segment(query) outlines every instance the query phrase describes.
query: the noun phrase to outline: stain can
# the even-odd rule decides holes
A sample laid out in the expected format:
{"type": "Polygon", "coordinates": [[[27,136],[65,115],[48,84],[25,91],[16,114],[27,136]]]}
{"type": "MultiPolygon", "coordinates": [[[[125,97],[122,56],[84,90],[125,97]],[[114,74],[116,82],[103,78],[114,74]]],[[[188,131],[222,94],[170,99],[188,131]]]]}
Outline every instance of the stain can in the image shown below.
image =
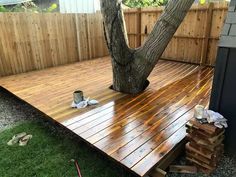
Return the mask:
{"type": "Polygon", "coordinates": [[[73,95],[74,103],[77,104],[84,100],[83,92],[81,90],[78,90],[74,91],[73,95]]]}

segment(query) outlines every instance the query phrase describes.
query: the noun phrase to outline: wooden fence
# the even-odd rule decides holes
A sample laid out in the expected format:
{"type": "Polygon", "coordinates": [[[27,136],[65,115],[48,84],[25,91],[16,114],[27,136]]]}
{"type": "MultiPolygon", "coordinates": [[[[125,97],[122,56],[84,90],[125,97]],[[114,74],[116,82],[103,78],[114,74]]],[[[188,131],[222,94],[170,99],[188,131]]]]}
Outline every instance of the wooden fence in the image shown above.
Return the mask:
{"type": "MultiPolygon", "coordinates": [[[[108,55],[103,32],[102,18],[100,13],[92,14],[70,14],[48,13],[43,14],[27,13],[0,13],[0,76],[20,73],[75,62],[108,55]]],[[[216,56],[217,45],[220,33],[227,9],[227,4],[221,4],[215,3],[212,4],[193,6],[172,40],[163,54],[162,58],[193,63],[199,63],[209,65],[214,65],[216,56]]],[[[143,9],[133,9],[125,11],[125,15],[127,30],[131,47],[138,47],[144,42],[146,37],[150,32],[157,19],[163,11],[163,8],[145,8],[143,9]]]]}
{"type": "MultiPolygon", "coordinates": [[[[228,3],[212,3],[204,5],[194,5],[190,10],[179,28],[163,54],[162,58],[186,62],[208,65],[214,65],[216,57],[217,50],[217,46],[221,29],[225,18],[228,7],[228,3]]],[[[163,8],[145,8],[141,9],[134,9],[126,10],[125,14],[126,24],[129,39],[131,47],[137,47],[141,45],[145,40],[147,36],[151,31],[155,23],[157,18],[162,14],[163,8]]]]}
{"type": "Polygon", "coordinates": [[[27,13],[0,13],[0,76],[20,73],[35,70],[43,69],[49,67],[75,62],[108,55],[103,33],[103,29],[101,15],[100,13],[96,14],[71,14],[47,13],[43,14],[27,13]]]}

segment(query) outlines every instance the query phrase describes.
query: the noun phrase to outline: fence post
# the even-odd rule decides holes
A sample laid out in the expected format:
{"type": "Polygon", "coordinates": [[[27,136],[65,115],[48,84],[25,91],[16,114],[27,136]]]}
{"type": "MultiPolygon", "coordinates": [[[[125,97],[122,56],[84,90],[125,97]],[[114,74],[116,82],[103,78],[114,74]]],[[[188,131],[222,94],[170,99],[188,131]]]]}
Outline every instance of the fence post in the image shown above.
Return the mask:
{"type": "Polygon", "coordinates": [[[205,23],[206,27],[204,35],[204,38],[202,52],[201,60],[200,65],[205,65],[207,61],[207,56],[209,49],[208,51],[209,44],[209,40],[211,31],[212,23],[212,19],[213,13],[214,3],[210,2],[208,7],[207,14],[206,25],[205,23]]]}
{"type": "Polygon", "coordinates": [[[142,9],[140,8],[138,8],[137,13],[137,30],[136,39],[137,39],[136,43],[136,47],[137,47],[141,46],[142,34],[141,28],[142,26],[142,22],[141,24],[142,18],[142,12],[141,14],[142,9]]]}

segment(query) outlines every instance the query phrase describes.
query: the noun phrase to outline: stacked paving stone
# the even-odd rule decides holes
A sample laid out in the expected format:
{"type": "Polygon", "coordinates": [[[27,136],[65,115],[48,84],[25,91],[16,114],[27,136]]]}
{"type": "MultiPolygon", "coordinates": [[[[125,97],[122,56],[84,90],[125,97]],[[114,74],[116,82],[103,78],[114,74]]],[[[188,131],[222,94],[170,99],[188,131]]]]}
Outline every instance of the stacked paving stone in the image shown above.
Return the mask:
{"type": "Polygon", "coordinates": [[[203,172],[207,174],[211,174],[216,168],[222,154],[223,154],[224,148],[223,142],[224,138],[224,129],[220,129],[216,127],[212,124],[203,124],[199,123],[196,119],[192,118],[186,125],[187,129],[187,138],[189,142],[186,145],[186,157],[188,161],[189,161],[197,167],[199,171],[203,172]]]}

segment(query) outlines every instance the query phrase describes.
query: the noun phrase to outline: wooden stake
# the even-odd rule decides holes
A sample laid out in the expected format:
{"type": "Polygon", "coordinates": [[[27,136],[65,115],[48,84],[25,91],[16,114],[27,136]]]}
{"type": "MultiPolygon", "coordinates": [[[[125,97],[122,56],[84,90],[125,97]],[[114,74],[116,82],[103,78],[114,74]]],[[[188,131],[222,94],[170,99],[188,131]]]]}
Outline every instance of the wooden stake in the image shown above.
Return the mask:
{"type": "Polygon", "coordinates": [[[153,170],[153,171],[150,175],[150,177],[165,177],[167,173],[168,172],[166,172],[163,170],[159,168],[155,168],[155,170],[153,170]]]}
{"type": "Polygon", "coordinates": [[[180,173],[187,173],[192,174],[197,173],[197,167],[193,166],[187,166],[175,165],[171,165],[169,168],[169,172],[180,173]]]}

